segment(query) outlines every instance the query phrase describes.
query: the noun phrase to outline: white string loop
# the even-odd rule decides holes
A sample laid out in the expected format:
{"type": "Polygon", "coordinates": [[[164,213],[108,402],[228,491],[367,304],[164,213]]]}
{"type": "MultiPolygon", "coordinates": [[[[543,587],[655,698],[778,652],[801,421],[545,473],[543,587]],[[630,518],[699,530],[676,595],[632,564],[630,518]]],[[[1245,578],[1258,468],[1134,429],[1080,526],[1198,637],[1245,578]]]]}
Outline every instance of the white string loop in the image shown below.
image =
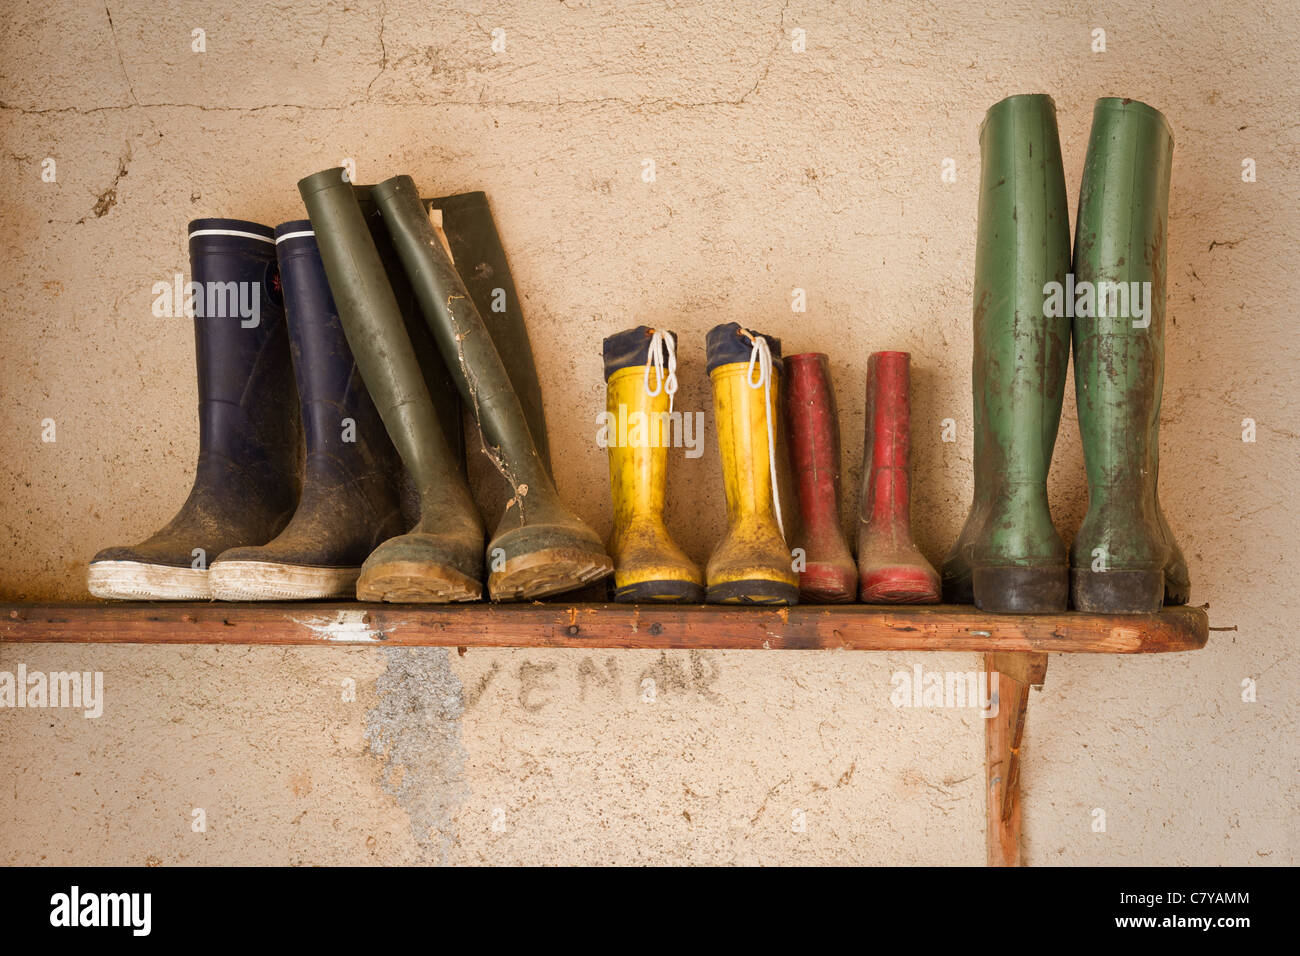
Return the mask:
{"type": "Polygon", "coordinates": [[[772,406],[771,393],[773,362],[768,342],[764,336],[742,330],[742,334],[750,339],[752,346],[747,373],[747,383],[751,389],[763,388],[764,394],[764,413],[767,429],[769,468],[775,517],[783,539],[785,535],[780,504],[777,480],[776,455],[776,445],[774,435],[774,411],[772,406]],[[757,364],[759,372],[758,380],[754,380],[754,371],[757,364]]]}
{"type": "Polygon", "coordinates": [[[673,397],[678,388],[676,369],[675,345],[672,336],[663,330],[653,330],[644,372],[644,384],[647,395],[653,397],[663,393],[669,396],[669,415],[673,409],[673,397]],[[652,367],[656,373],[656,384],[653,391],[650,386],[650,374],[652,367]]]}

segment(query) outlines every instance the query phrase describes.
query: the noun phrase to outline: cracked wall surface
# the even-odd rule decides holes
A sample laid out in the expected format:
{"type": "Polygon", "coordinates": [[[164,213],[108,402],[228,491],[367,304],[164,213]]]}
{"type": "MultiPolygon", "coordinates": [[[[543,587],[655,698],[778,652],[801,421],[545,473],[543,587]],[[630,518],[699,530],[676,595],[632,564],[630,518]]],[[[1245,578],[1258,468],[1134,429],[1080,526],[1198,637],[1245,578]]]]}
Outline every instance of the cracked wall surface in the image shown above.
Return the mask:
{"type": "MultiPolygon", "coordinates": [[[[1,264],[0,597],[10,600],[83,599],[86,560],[102,546],[138,540],[165,523],[186,497],[197,446],[192,330],[186,320],[152,317],[152,284],[186,272],[185,223],[205,215],[275,223],[304,216],[294,185],[302,176],[350,158],[363,182],[408,172],[428,196],[485,189],[505,244],[539,361],[559,488],[585,521],[610,530],[606,453],[594,441],[604,403],[599,339],[643,322],[680,333],[677,409],[706,411],[705,455],[671,460],[669,525],[687,552],[703,562],[726,520],[703,355],[706,329],[733,320],[783,338],[787,350],[830,352],[843,434],[845,508],[858,499],[867,355],[897,348],[913,353],[914,533],[933,560],[956,536],[971,496],[970,322],[981,116],[1001,96],[1043,90],[1056,98],[1072,217],[1095,97],[1129,95],[1161,108],[1175,131],[1160,494],[1216,630],[1205,652],[1145,659],[1053,656],[1043,692],[1032,694],[1023,770],[1027,863],[1296,863],[1298,840],[1294,561],[1300,556],[1292,485],[1300,458],[1292,305],[1300,295],[1292,254],[1300,218],[1295,25],[1284,7],[1262,3],[1078,4],[1061,13],[1027,3],[505,3],[375,2],[92,4],[10,2],[0,26],[0,225],[10,244],[1,264]],[[808,313],[791,313],[792,289],[806,289],[808,313]]],[[[0,646],[0,670],[103,670],[104,717],[0,709],[0,863],[827,863],[983,862],[983,723],[976,710],[896,708],[890,701],[895,672],[977,670],[974,654],[501,651],[0,646]]],[[[1070,385],[1050,484],[1056,522],[1068,541],[1082,519],[1087,495],[1070,385]]]]}

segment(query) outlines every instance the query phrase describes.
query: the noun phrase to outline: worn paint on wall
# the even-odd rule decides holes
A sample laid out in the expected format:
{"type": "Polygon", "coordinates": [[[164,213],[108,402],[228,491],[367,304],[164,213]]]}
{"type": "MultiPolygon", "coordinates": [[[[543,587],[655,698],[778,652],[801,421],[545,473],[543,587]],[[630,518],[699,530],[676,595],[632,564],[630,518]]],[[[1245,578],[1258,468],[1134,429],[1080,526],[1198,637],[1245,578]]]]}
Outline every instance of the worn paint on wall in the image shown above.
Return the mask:
{"type": "Polygon", "coordinates": [[[460,722],[464,707],[461,682],[451,669],[446,648],[386,648],[381,651],[388,665],[376,682],[377,704],[366,713],[364,739],[370,752],[383,761],[382,789],[396,800],[410,818],[412,835],[424,858],[444,863],[454,838],[451,826],[455,811],[469,793],[464,775],[466,752],[461,736],[460,722]]]}
{"type": "MultiPolygon", "coordinates": [[[[1191,565],[1194,603],[1209,603],[1215,631],[1205,652],[1146,660],[1052,658],[1045,690],[1032,696],[1025,754],[1025,859],[1031,863],[1293,863],[1300,859],[1294,581],[1300,521],[1292,505],[1299,454],[1294,238],[1300,231],[1294,17],[1278,4],[1123,1],[1051,11],[1031,2],[838,4],[776,0],[662,5],[522,2],[478,10],[434,0],[263,4],[12,2],[0,22],[0,225],[11,244],[0,264],[0,596],[23,599],[83,598],[85,561],[103,545],[139,539],[167,521],[186,496],[197,445],[192,332],[185,320],[152,316],[152,285],[186,272],[185,222],[214,214],[273,223],[303,216],[296,179],[349,158],[364,182],[406,171],[430,194],[485,189],[508,252],[542,374],[560,490],[598,530],[610,528],[605,452],[594,441],[604,398],[598,340],[644,321],[680,333],[678,409],[706,412],[705,455],[671,459],[669,526],[686,551],[703,562],[725,521],[702,343],[708,327],[735,320],[781,337],[790,350],[830,352],[843,436],[846,515],[860,481],[866,355],[877,349],[912,352],[915,536],[930,559],[940,559],[965,518],[971,488],[970,329],[980,121],[986,107],[1009,93],[1044,90],[1056,98],[1069,196],[1076,200],[1094,98],[1127,94],[1160,107],[1175,129],[1160,497],[1191,565]]],[[[447,659],[465,706],[455,721],[423,685],[454,686],[417,653],[407,667],[377,648],[122,648],[0,647],[0,668],[103,670],[106,713],[93,722],[63,711],[0,711],[0,862],[126,863],[539,862],[982,862],[982,722],[968,710],[895,708],[889,699],[896,670],[972,671],[975,655],[478,651],[447,659]],[[409,776],[420,747],[451,746],[454,724],[465,754],[409,776]],[[365,718],[403,700],[434,723],[425,741],[400,717],[365,718]],[[383,756],[372,754],[366,727],[383,727],[383,756]]],[[[1087,501],[1070,384],[1049,488],[1059,530],[1070,541],[1087,501]]]]}

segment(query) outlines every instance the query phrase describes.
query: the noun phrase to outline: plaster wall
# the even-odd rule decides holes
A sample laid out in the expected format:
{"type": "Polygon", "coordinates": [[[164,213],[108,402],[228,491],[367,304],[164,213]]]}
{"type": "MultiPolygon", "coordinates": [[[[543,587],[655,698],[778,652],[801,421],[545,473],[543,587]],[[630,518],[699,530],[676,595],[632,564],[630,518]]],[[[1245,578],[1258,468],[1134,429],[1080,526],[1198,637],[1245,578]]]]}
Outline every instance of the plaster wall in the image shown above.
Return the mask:
{"type": "MultiPolygon", "coordinates": [[[[731,320],[783,337],[787,350],[830,352],[843,433],[845,508],[858,500],[866,357],[879,348],[913,353],[914,531],[923,551],[937,561],[957,534],[971,496],[970,357],[979,124],[986,107],[1012,92],[1045,91],[1056,97],[1071,205],[1076,201],[1094,98],[1129,95],[1161,108],[1175,129],[1161,499],[1191,564],[1194,603],[1208,605],[1215,632],[1204,652],[1137,659],[1057,656],[1031,705],[1023,776],[1026,863],[1280,864],[1297,862],[1297,522],[1292,487],[1298,462],[1294,254],[1300,202],[1296,21],[1283,3],[828,3],[770,0],[706,3],[185,2],[6,0],[0,22],[0,423],[0,595],[9,600],[83,599],[86,560],[102,546],[138,540],[165,523],[186,496],[198,441],[191,325],[151,315],[152,284],[186,272],[185,225],[192,217],[301,218],[296,179],[349,158],[364,182],[407,171],[429,195],[486,189],[510,257],[542,375],[560,489],[602,533],[611,527],[605,453],[593,440],[603,400],[599,339],[643,321],[681,334],[679,409],[707,411],[706,454],[672,459],[670,527],[701,562],[725,524],[703,350],[707,328],[731,320]],[[794,288],[806,290],[807,313],[791,312],[794,288]]],[[[0,669],[103,671],[106,709],[98,720],[61,710],[0,711],[0,863],[982,863],[983,721],[974,710],[895,708],[889,700],[897,670],[976,671],[977,656],[822,653],[495,651],[0,646],[0,669]]],[[[1071,383],[1050,483],[1056,522],[1068,542],[1087,499],[1071,383]]]]}

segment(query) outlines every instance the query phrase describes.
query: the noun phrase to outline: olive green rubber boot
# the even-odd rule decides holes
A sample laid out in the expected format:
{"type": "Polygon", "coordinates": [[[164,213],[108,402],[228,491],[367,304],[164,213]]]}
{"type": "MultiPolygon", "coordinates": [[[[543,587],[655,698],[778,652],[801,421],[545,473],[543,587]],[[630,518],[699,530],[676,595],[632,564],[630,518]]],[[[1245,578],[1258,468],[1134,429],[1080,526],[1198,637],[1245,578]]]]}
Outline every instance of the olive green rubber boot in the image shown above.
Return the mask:
{"type": "Polygon", "coordinates": [[[1047,315],[1049,283],[1064,285],[1069,264],[1068,211],[1054,105],[1046,94],[1025,94],[1004,99],[989,109],[980,132],[982,160],[974,293],[973,385],[975,497],[967,522],[942,567],[945,600],[971,600],[983,610],[1007,613],[1041,613],[1065,610],[1068,596],[1068,554],[1053,524],[1048,504],[1046,483],[1059,422],[1069,354],[1069,315],[1047,315]]]}
{"type": "Polygon", "coordinates": [[[1188,569],[1157,500],[1158,436],[1164,362],[1167,213],[1173,143],[1168,123],[1160,112],[1135,100],[1108,98],[1096,102],[1080,195],[1073,268],[1076,288],[1073,339],[1077,406],[1089,487],[1089,509],[1071,549],[1071,582],[1074,605],[1079,610],[1109,613],[1155,612],[1164,603],[1184,604],[1189,598],[1188,569]]]}
{"type": "MultiPolygon", "coordinates": [[[[404,325],[431,399],[445,440],[462,473],[466,473],[465,432],[459,393],[424,320],[410,284],[378,208],[371,197],[372,185],[354,185],[353,190],[403,317],[404,325]]],[[[419,520],[419,499],[414,480],[407,473],[404,491],[404,510],[409,513],[412,526],[419,520]]]]}
{"type": "Polygon", "coordinates": [[[372,191],[440,351],[478,425],[484,451],[512,489],[502,517],[487,548],[489,596],[494,600],[526,600],[572,590],[612,574],[613,564],[599,536],[562,503],[536,443],[506,367],[483,320],[428,215],[409,176],[397,176],[378,185],[372,191]]]}
{"type": "Polygon", "coordinates": [[[342,169],[329,169],[299,181],[299,189],[311,219],[344,332],[367,387],[419,495],[420,520],[412,532],[387,540],[365,560],[357,585],[357,599],[440,603],[478,599],[481,595],[483,526],[457,457],[445,438],[415,347],[357,195],[342,169]]]}
{"type": "Polygon", "coordinates": [[[539,379],[519,297],[514,286],[506,255],[484,193],[477,191],[443,197],[421,199],[424,206],[436,217],[441,216],[442,229],[453,263],[490,335],[517,396],[539,455],[549,473],[552,468],[539,379]]]}

